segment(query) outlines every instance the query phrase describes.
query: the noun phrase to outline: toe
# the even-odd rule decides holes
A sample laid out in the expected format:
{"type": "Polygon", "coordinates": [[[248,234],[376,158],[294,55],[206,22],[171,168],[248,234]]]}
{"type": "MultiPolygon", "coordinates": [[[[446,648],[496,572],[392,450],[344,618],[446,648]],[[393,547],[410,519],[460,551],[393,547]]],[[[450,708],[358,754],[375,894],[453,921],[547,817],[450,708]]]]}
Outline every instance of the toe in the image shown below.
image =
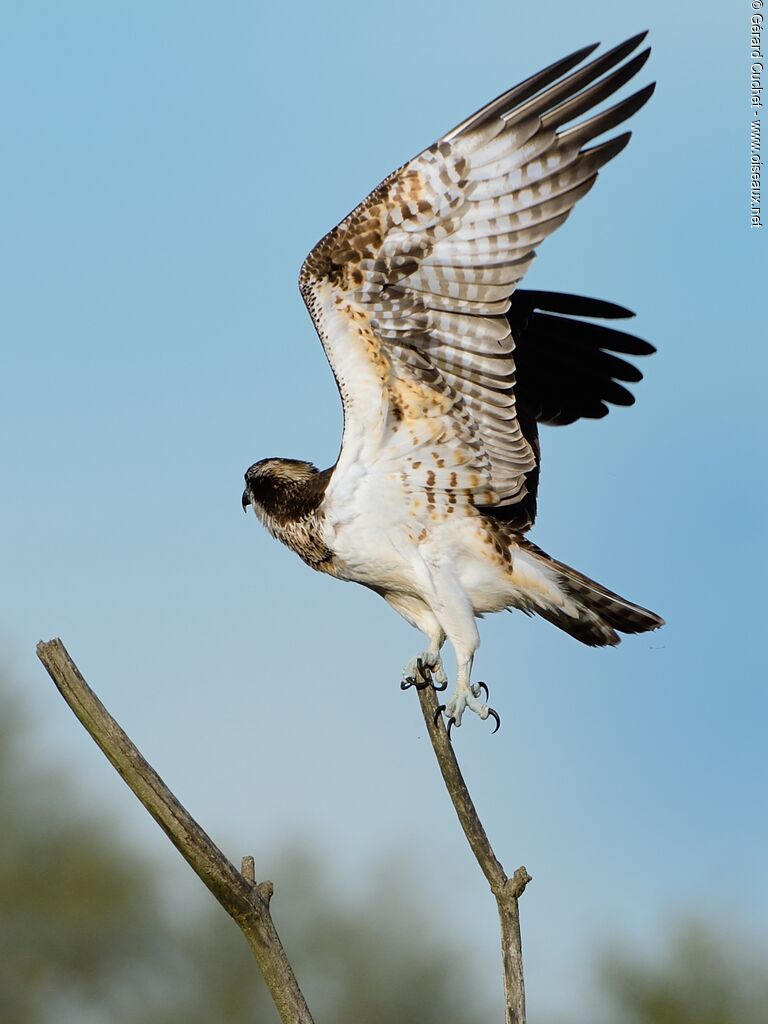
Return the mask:
{"type": "Polygon", "coordinates": [[[456,726],[460,726],[465,708],[467,707],[466,695],[460,692],[455,694],[448,700],[446,708],[446,718],[453,719],[456,726]]]}
{"type": "Polygon", "coordinates": [[[447,675],[441,668],[438,672],[437,668],[433,671],[432,684],[435,690],[440,691],[447,689],[448,683],[447,675]]]}
{"type": "Polygon", "coordinates": [[[401,689],[407,689],[413,686],[417,688],[421,688],[431,682],[431,671],[425,654],[416,656],[410,660],[405,667],[401,684],[401,689]]]}

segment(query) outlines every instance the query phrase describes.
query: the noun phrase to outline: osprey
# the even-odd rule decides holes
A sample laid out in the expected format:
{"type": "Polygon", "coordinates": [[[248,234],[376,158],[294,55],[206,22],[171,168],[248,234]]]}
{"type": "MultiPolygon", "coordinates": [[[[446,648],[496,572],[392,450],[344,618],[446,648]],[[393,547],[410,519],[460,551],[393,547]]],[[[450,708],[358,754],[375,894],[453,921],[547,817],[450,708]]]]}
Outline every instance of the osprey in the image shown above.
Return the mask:
{"type": "Polygon", "coordinates": [[[652,95],[653,84],[600,112],[590,113],[644,67],[649,48],[628,59],[646,36],[644,32],[584,65],[597,44],[577,51],[504,93],[385,179],[359,206],[315,246],[301,268],[299,287],[330,362],[344,406],[343,443],[335,466],[321,471],[307,461],[267,458],[246,470],[243,508],[251,507],[266,528],[316,570],[369,587],[426,636],[429,646],[406,665],[401,686],[448,685],[440,650],[449,638],[458,661],[455,686],[444,707],[450,730],[468,707],[484,719],[498,716],[482,699],[485,684],[472,682],[471,669],[479,641],[476,616],[511,608],[538,614],[583,643],[594,646],[617,645],[619,634],[657,629],[664,621],[546,554],[524,536],[535,520],[539,464],[538,423],[563,424],[608,413],[607,403],[630,405],[635,399],[618,381],[639,382],[642,373],[615,353],[644,356],[655,351],[647,342],[583,318],[618,318],[633,315],[618,305],[571,295],[517,290],[541,242],[566,220],[575,204],[592,188],[600,168],[627,146],[629,131],[590,147],[589,142],[629,119],[652,95]]]}

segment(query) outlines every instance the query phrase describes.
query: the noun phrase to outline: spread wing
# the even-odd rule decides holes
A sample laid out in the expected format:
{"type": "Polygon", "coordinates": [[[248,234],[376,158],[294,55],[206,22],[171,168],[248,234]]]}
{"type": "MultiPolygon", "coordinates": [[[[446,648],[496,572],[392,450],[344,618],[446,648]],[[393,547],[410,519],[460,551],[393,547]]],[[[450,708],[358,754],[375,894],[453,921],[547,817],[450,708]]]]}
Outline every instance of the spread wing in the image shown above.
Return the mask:
{"type": "MultiPolygon", "coordinates": [[[[513,294],[507,315],[516,343],[515,349],[517,414],[525,439],[538,453],[538,423],[565,425],[582,418],[601,418],[608,414],[610,405],[631,406],[636,399],[624,384],[640,382],[642,372],[623,356],[650,356],[656,349],[646,341],[626,332],[590,322],[595,319],[623,319],[635,315],[629,310],[616,304],[576,295],[519,289],[513,294]]],[[[518,529],[526,530],[535,521],[539,471],[538,463],[525,477],[525,494],[518,503],[484,509],[485,513],[509,522],[518,529]]]]}
{"type": "Polygon", "coordinates": [[[624,384],[641,382],[644,374],[623,356],[651,356],[655,351],[654,345],[632,334],[590,322],[594,319],[623,319],[635,316],[631,311],[617,304],[575,295],[521,289],[514,294],[507,317],[517,342],[515,353],[518,401],[533,414],[538,422],[554,425],[567,425],[581,418],[602,418],[609,413],[609,405],[630,406],[636,400],[624,384]]]}
{"type": "Polygon", "coordinates": [[[411,490],[424,490],[432,503],[436,492],[462,495],[475,504],[502,510],[524,501],[527,477],[536,475],[539,455],[534,432],[525,429],[518,404],[514,331],[509,319],[510,297],[534,259],[536,247],[566,220],[576,202],[592,188],[599,169],[627,145],[629,132],[586,149],[592,140],[625,121],[649,99],[653,85],[598,113],[590,113],[638,72],[651,52],[647,49],[625,61],[645,37],[645,32],[573,71],[596,47],[585,48],[547,68],[493,101],[394,173],[313,249],[302,267],[300,286],[338,382],[344,408],[344,440],[334,475],[353,487],[360,476],[376,471],[400,474],[411,490]]]}

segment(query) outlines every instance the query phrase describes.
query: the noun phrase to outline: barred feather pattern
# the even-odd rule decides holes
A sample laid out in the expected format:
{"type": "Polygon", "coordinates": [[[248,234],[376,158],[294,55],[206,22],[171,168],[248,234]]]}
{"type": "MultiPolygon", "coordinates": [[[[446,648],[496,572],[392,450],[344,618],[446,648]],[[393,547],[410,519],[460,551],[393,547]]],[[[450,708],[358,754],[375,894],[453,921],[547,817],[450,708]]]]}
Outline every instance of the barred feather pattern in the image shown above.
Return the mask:
{"type": "Polygon", "coordinates": [[[311,251],[302,268],[299,284],[339,384],[345,415],[345,435],[336,475],[363,459],[388,473],[399,472],[409,493],[421,491],[475,505],[511,505],[525,497],[525,478],[537,465],[537,454],[521,430],[516,407],[514,341],[506,316],[510,297],[534,260],[536,247],[565,221],[576,203],[591,190],[599,170],[627,144],[629,132],[589,149],[585,145],[631,116],[651,96],[651,86],[596,114],[591,112],[640,70],[648,56],[648,49],[625,61],[645,37],[643,33],[584,65],[592,47],[578,51],[499,97],[391,175],[311,251]],[[568,128],[562,127],[586,114],[592,115],[568,128]]]}
{"type": "Polygon", "coordinates": [[[489,527],[500,541],[500,547],[508,554],[511,570],[514,576],[516,555],[521,555],[539,565],[552,582],[551,593],[541,596],[529,589],[526,595],[528,602],[522,609],[538,614],[583,643],[590,646],[617,646],[620,642],[619,633],[634,634],[655,630],[665,624],[663,619],[655,613],[631,602],[550,555],[502,523],[494,523],[489,527]]]}

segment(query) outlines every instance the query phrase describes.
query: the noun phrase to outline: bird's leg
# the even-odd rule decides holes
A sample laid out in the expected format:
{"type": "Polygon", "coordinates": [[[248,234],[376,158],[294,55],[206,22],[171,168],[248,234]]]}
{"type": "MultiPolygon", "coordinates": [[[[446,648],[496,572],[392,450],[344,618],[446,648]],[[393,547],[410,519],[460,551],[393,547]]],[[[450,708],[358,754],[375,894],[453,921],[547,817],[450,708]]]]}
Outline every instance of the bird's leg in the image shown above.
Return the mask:
{"type": "Polygon", "coordinates": [[[488,692],[485,684],[479,683],[473,686],[470,681],[473,658],[479,644],[479,639],[473,607],[465,591],[457,578],[452,563],[443,563],[440,557],[425,557],[421,564],[422,572],[421,580],[425,596],[421,606],[419,623],[413,615],[410,620],[419,625],[431,640],[426,662],[422,654],[408,664],[403,686],[425,684],[425,667],[432,671],[443,689],[448,681],[439,661],[439,651],[446,637],[450,639],[457,658],[457,674],[456,685],[446,704],[439,707],[438,712],[445,710],[449,728],[460,725],[464,711],[468,707],[483,719],[493,716],[498,728],[499,720],[497,713],[480,700],[481,691],[488,692]]]}
{"type": "Polygon", "coordinates": [[[425,634],[429,644],[428,649],[420,653],[410,660],[404,669],[401,684],[403,690],[413,687],[420,689],[430,685],[441,691],[447,687],[447,677],[439,654],[447,637],[434,613],[424,601],[415,595],[396,593],[382,594],[388,603],[413,626],[425,634]]]}

